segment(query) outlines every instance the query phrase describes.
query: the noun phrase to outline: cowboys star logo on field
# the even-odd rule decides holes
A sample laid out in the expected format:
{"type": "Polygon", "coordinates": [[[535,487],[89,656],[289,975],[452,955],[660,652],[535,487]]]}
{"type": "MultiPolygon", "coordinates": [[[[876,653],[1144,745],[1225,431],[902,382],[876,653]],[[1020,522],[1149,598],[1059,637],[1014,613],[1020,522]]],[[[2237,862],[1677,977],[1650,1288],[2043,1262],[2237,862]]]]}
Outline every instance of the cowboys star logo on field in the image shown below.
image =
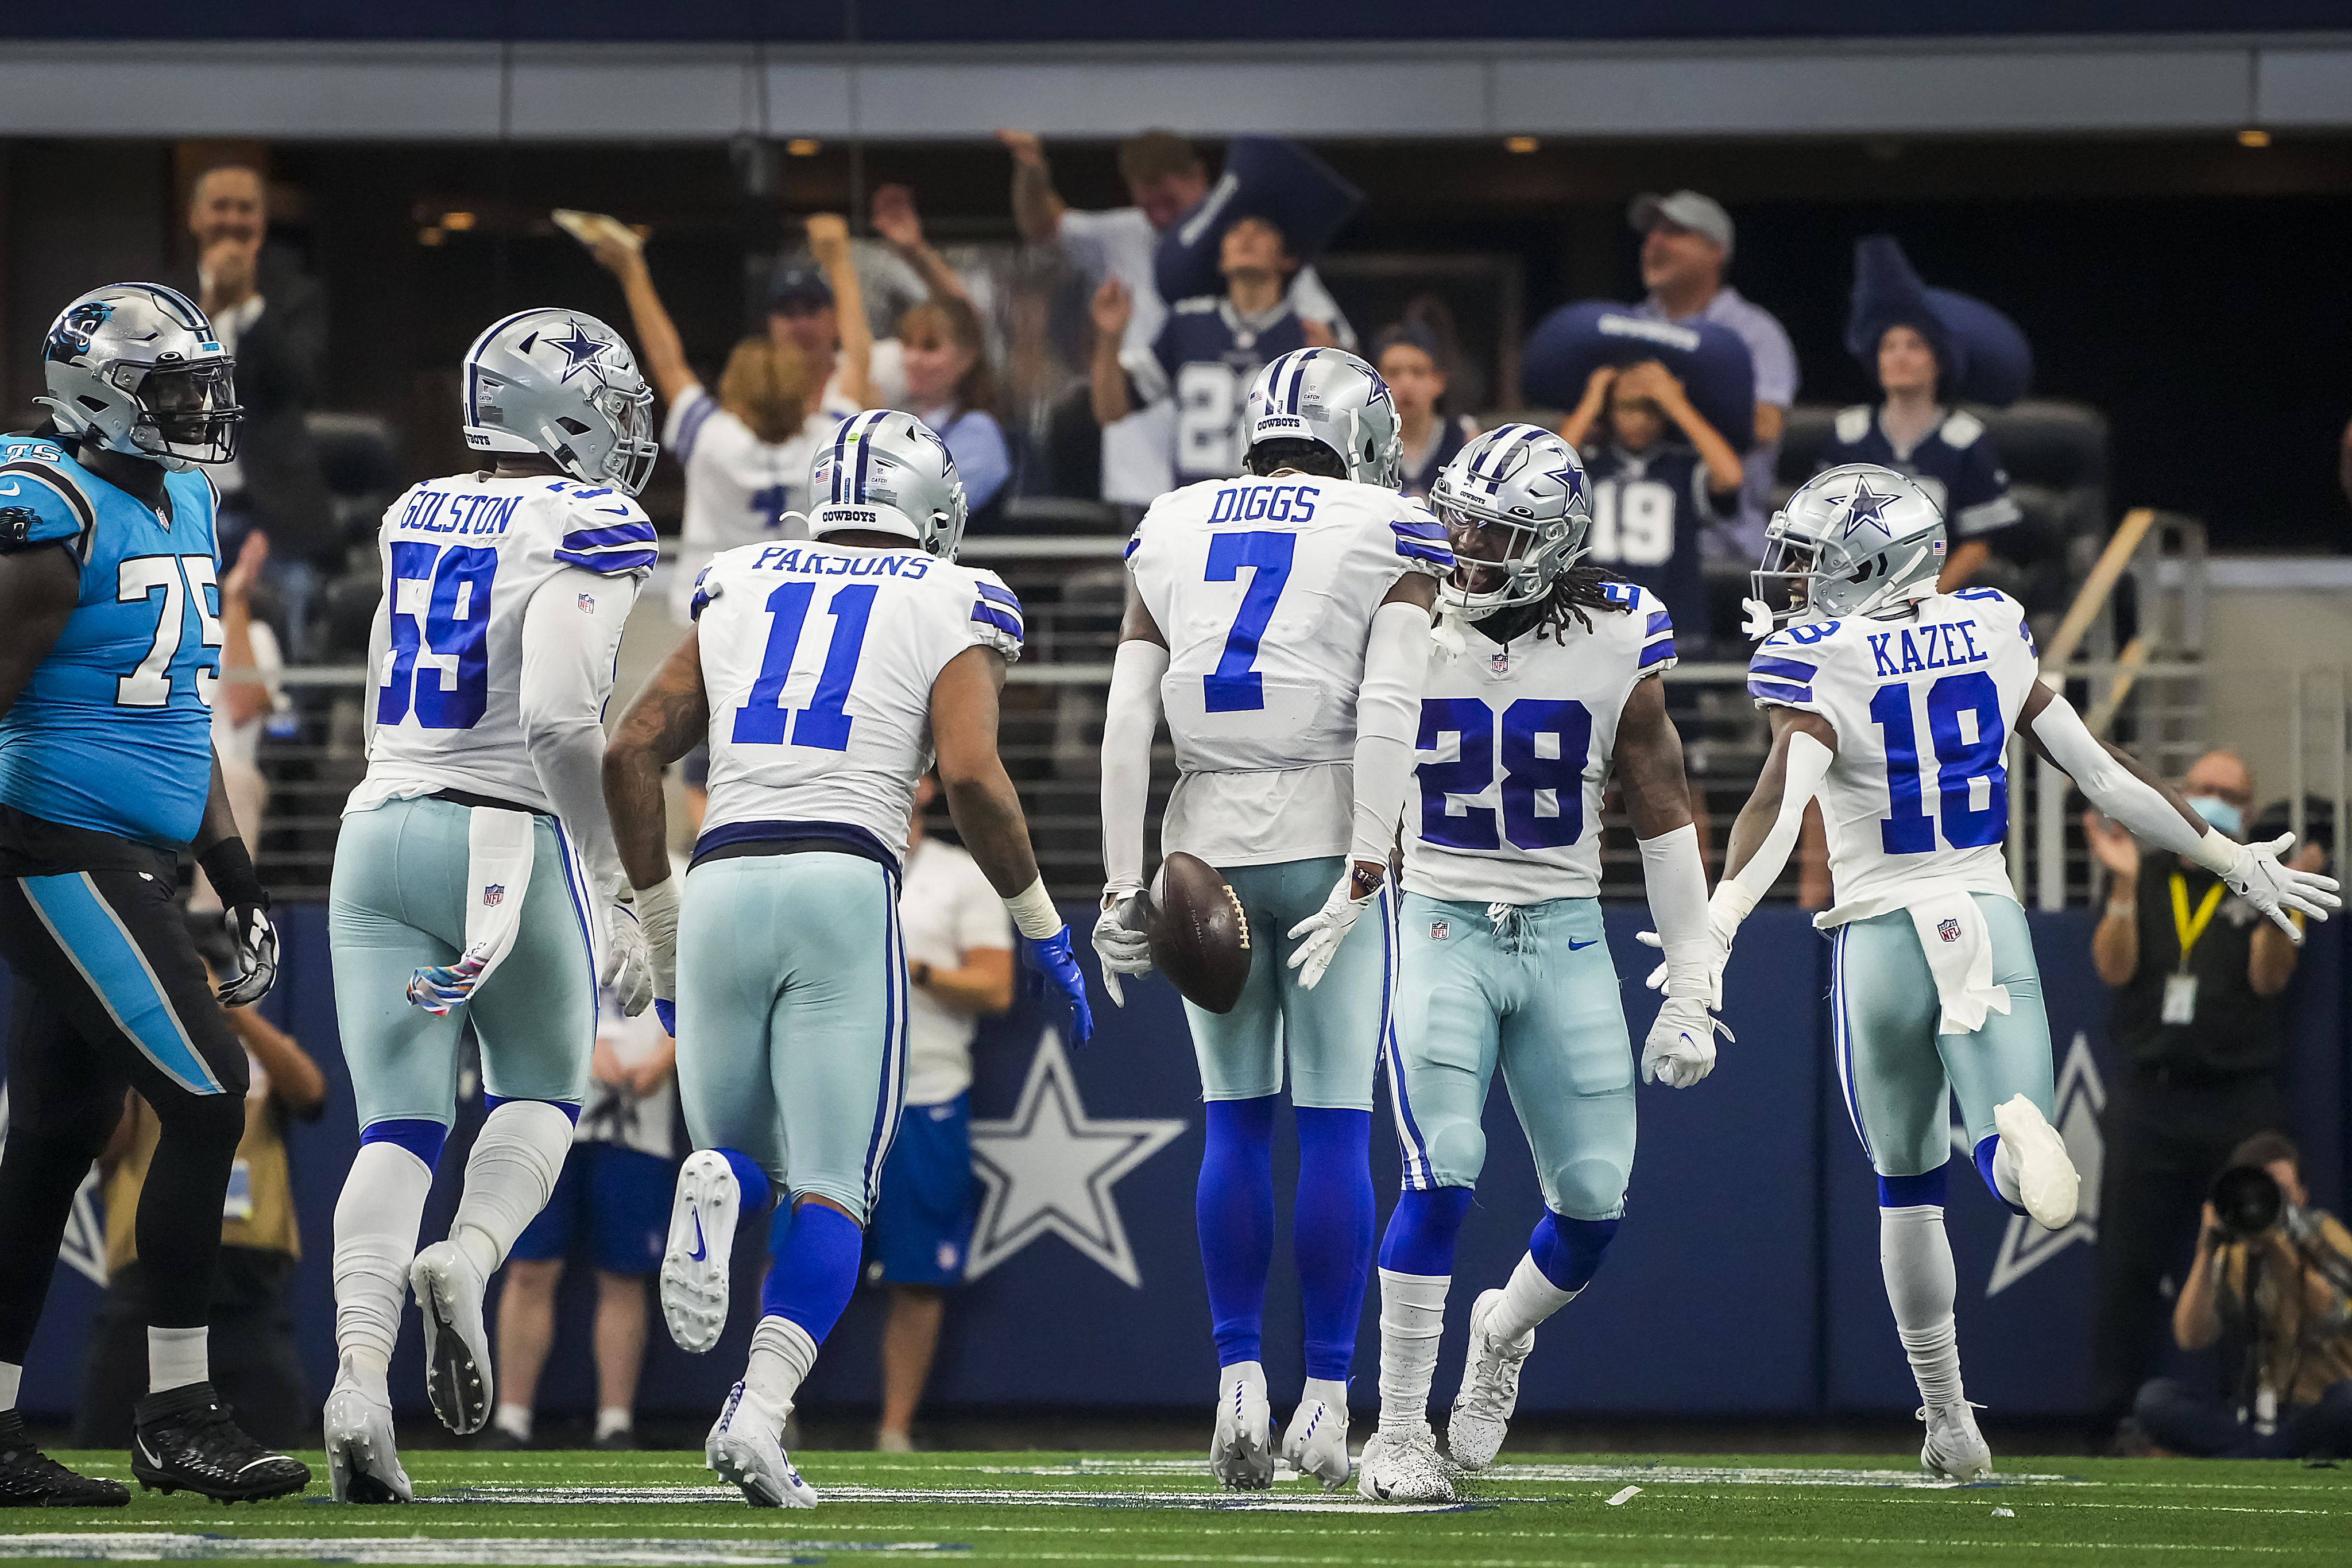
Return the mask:
{"type": "Polygon", "coordinates": [[[1131,1288],[1142,1285],[1114,1194],[1117,1182],[1186,1130],[1185,1119],[1099,1119],[1087,1116],[1058,1031],[1048,1028],[1040,1040],[1014,1111],[1005,1121],[973,1121],[970,1130],[974,1169],[986,1188],[971,1242],[966,1279],[977,1279],[1045,1234],[1057,1235],[1131,1288]]]}
{"type": "MultiPolygon", "coordinates": [[[[2060,1133],[2081,1180],[2080,1201],[2075,1219],[2061,1229],[2049,1231],[2021,1214],[2011,1216],[1986,1287],[1987,1297],[1999,1294],[2076,1242],[2095,1245],[2098,1236],[2098,1207],[2104,1153],[2100,1122],[2107,1095],[2084,1033],[2077,1031],[2059,1070],[2055,1083],[2053,1124],[2060,1133]]],[[[1964,1127],[1953,1128],[1954,1145],[1964,1159],[1972,1157],[1964,1127]]]]}

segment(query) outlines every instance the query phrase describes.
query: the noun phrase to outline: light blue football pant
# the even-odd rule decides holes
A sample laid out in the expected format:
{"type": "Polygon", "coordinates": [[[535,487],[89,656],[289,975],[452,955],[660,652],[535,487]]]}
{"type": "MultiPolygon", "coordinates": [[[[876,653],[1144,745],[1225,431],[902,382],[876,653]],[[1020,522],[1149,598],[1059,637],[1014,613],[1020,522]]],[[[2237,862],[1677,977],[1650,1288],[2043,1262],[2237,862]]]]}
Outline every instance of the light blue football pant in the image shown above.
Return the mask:
{"type": "Polygon", "coordinates": [[[1251,965],[1239,1001],[1223,1016],[1185,1002],[1205,1101],[1247,1100],[1280,1093],[1285,1086],[1286,1066],[1294,1106],[1370,1111],[1380,1043],[1387,1029],[1395,977],[1391,894],[1386,887],[1345,936],[1317,988],[1307,990],[1286,961],[1299,945],[1286,935],[1292,926],[1321,909],[1349,862],[1339,856],[1219,870],[1244,905],[1251,940],[1251,965]]]}
{"type": "Polygon", "coordinates": [[[1573,1219],[1600,1220],[1621,1217],[1636,1141],[1633,1053],[1597,898],[1558,899],[1516,909],[1499,927],[1481,904],[1407,894],[1402,901],[1399,1004],[1387,1069],[1408,1189],[1476,1186],[1487,1150],[1481,1116],[1497,1064],[1532,1153],[1547,1209],[1573,1219]]]}
{"type": "Polygon", "coordinates": [[[470,1019],[478,1041],[486,1089],[494,1096],[577,1104],[583,1098],[595,1040],[597,998],[584,878],[562,829],[551,816],[537,816],[531,876],[514,946],[463,1008],[436,1018],[406,1000],[406,986],[416,968],[454,963],[463,954],[469,888],[468,807],[421,797],[393,801],[343,818],[333,865],[328,910],[339,1028],[362,1127],[392,1118],[454,1122],[462,1030],[470,1019]]]}
{"type": "Polygon", "coordinates": [[[892,873],[876,862],[845,852],[812,852],[708,861],[689,871],[683,897],[677,946],[677,1077],[685,1117],[696,1148],[731,1148],[751,1158],[792,1197],[822,1196],[866,1222],[903,1106],[907,1058],[907,977],[892,873]]]}
{"type": "Polygon", "coordinates": [[[1979,894],[1971,896],[1990,927],[1993,982],[2008,988],[2010,1013],[1988,1012],[1979,1030],[1966,1035],[1937,1034],[1941,1003],[1911,915],[1902,910],[1839,926],[1834,935],[1832,1006],[1836,1069],[1850,1116],[1876,1172],[1885,1176],[1916,1176],[1944,1166],[1951,1152],[1948,1103],[1957,1092],[1971,1147],[1994,1134],[1993,1109],[2021,1092],[2049,1116],[2053,1110],[2053,1068],[2051,1039],[2028,922],[2016,901],[1979,894]]]}

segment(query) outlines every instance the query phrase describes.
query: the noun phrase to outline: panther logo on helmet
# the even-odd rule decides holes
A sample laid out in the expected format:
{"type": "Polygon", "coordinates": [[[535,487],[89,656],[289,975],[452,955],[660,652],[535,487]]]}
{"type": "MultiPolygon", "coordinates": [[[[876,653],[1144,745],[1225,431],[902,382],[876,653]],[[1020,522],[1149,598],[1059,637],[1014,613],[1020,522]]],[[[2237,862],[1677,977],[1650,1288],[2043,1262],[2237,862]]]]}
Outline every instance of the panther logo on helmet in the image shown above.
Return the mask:
{"type": "Polygon", "coordinates": [[[52,361],[69,363],[90,350],[94,335],[113,314],[113,307],[106,301],[89,300],[77,303],[65,312],[53,327],[47,342],[46,358],[52,361]]]}

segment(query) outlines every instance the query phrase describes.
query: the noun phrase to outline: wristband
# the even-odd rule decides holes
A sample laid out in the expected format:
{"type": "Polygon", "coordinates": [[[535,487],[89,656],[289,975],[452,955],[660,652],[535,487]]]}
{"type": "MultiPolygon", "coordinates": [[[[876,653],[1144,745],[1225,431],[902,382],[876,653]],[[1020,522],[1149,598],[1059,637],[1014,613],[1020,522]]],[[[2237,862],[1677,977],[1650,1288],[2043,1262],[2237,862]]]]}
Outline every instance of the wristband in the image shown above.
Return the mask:
{"type": "Polygon", "coordinates": [[[1020,934],[1034,940],[1047,940],[1064,928],[1064,923],[1040,874],[1024,892],[1003,901],[1020,934]]]}
{"type": "Polygon", "coordinates": [[[259,882],[248,852],[241,838],[233,836],[222,840],[196,857],[198,863],[226,907],[258,906],[266,911],[269,906],[268,894],[259,882]]]}

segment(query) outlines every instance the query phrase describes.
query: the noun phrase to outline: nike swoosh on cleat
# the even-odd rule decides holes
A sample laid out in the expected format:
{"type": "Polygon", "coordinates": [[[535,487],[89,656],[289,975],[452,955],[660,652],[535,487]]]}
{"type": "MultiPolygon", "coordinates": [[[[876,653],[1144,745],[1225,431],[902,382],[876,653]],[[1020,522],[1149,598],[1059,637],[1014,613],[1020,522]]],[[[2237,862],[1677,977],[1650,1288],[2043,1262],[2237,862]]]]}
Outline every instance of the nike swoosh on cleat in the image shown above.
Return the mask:
{"type": "Polygon", "coordinates": [[[1567,943],[1570,951],[1581,950],[1596,944],[1600,939],[1590,939],[1580,942],[1571,939],[1567,943]]]}
{"type": "Polygon", "coordinates": [[[141,1454],[151,1465],[160,1466],[160,1461],[143,1441],[143,1437],[139,1437],[135,1440],[141,1454]]]}
{"type": "Polygon", "coordinates": [[[693,1218],[695,1227],[695,1246],[688,1255],[690,1261],[703,1262],[707,1257],[707,1246],[699,1219],[698,1210],[690,1208],[689,1212],[693,1218]]]}

